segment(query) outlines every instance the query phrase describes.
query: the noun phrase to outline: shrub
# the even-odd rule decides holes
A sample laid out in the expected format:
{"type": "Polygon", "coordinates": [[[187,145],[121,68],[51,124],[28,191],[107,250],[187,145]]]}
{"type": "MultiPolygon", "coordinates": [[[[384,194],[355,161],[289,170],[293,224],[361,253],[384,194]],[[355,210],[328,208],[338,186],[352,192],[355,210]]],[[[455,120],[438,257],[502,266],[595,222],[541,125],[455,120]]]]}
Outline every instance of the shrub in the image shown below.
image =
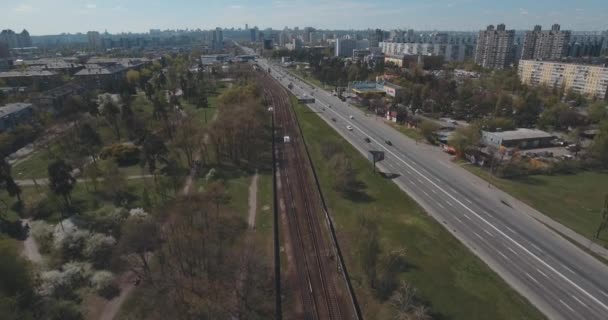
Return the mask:
{"type": "Polygon", "coordinates": [[[86,227],[90,230],[94,232],[109,234],[115,237],[119,237],[121,225],[129,216],[129,212],[123,208],[117,208],[113,206],[105,206],[95,211],[87,212],[85,215],[86,223],[86,227]]]}
{"type": "Polygon", "coordinates": [[[116,296],[121,292],[118,286],[114,281],[114,276],[111,272],[107,271],[98,271],[93,274],[90,281],[92,286],[99,295],[109,300],[116,296]]]}
{"type": "Polygon", "coordinates": [[[123,166],[128,166],[133,165],[139,163],[140,159],[140,149],[133,144],[129,143],[121,143],[108,146],[102,149],[100,156],[103,159],[114,159],[118,165],[123,166]]]}
{"type": "Polygon", "coordinates": [[[43,220],[47,219],[52,216],[54,212],[58,211],[58,209],[55,201],[52,199],[45,198],[35,204],[34,206],[27,210],[27,215],[35,220],[43,220]]]}
{"type": "Polygon", "coordinates": [[[63,299],[71,299],[75,297],[75,290],[88,283],[88,278],[91,276],[92,264],[79,262],[71,262],[63,265],[60,270],[52,270],[40,273],[40,283],[38,289],[39,294],[44,297],[51,297],[63,299]]]}
{"type": "Polygon", "coordinates": [[[53,226],[45,222],[41,221],[33,221],[30,225],[30,232],[35,241],[37,242],[40,252],[44,254],[47,254],[51,252],[53,248],[52,243],[53,245],[53,226]]]}
{"type": "Polygon", "coordinates": [[[94,267],[98,268],[102,268],[107,266],[111,260],[112,252],[113,248],[117,241],[112,237],[97,233],[98,234],[94,234],[87,239],[84,246],[83,255],[92,263],[94,267]]]}
{"type": "Polygon", "coordinates": [[[84,319],[82,314],[80,311],[78,304],[72,301],[64,300],[47,299],[45,306],[46,315],[45,319],[52,320],[80,320],[84,319]]]}

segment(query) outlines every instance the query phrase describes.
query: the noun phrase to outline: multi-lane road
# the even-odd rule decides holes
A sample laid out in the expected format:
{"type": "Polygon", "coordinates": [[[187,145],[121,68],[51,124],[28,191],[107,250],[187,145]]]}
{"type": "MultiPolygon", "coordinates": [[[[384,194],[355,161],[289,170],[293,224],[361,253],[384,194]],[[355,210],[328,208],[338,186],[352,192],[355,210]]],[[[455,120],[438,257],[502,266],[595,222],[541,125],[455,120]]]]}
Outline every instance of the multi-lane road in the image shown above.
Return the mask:
{"type": "Polygon", "coordinates": [[[286,73],[279,67],[261,58],[257,63],[265,69],[270,68],[272,75],[286,87],[290,83],[294,84],[292,92],[297,95],[314,95],[316,102],[308,106],[368,158],[370,150],[385,151],[386,159],[378,165],[382,170],[398,176],[392,180],[412,197],[448,230],[468,247],[513,287],[551,319],[608,319],[608,268],[603,264],[559,235],[532,216],[518,209],[526,207],[511,198],[505,198],[502,193],[452,162],[438,148],[416,143],[385,124],[382,119],[366,115],[360,110],[343,102],[320,88],[315,88],[286,73]],[[386,140],[392,141],[392,146],[386,145],[386,140]],[[367,144],[366,137],[372,142],[367,144]]]}

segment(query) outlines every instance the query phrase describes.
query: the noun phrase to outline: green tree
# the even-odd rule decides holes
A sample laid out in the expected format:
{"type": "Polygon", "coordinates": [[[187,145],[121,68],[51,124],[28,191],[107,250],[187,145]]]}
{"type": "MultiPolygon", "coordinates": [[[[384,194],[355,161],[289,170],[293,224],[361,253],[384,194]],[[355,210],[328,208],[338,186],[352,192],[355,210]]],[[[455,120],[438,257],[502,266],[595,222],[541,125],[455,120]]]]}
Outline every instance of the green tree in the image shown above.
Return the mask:
{"type": "Polygon", "coordinates": [[[357,190],[357,185],[356,172],[353,167],[351,159],[342,153],[338,153],[331,158],[329,162],[329,166],[333,176],[334,186],[336,189],[344,194],[349,194],[352,192],[357,190]]]}
{"type": "Polygon", "coordinates": [[[78,138],[79,146],[81,153],[90,157],[96,166],[97,153],[98,154],[103,144],[100,135],[90,124],[86,123],[78,128],[78,138]]]}
{"type": "Polygon", "coordinates": [[[22,191],[20,187],[14,180],[12,176],[11,170],[11,166],[4,157],[0,162],[0,184],[7,192],[11,197],[17,197],[19,203],[23,202],[22,201],[21,196],[22,191]]]}
{"type": "Polygon", "coordinates": [[[117,141],[120,141],[121,137],[120,118],[121,110],[115,102],[109,100],[103,103],[102,107],[102,111],[101,113],[104,118],[108,124],[111,128],[116,137],[117,141]]]}
{"type": "Polygon", "coordinates": [[[33,319],[32,311],[33,311],[32,305],[34,301],[33,279],[29,263],[23,257],[18,251],[16,243],[12,240],[6,239],[0,236],[0,276],[0,318],[13,320],[33,319]]]}
{"type": "Polygon", "coordinates": [[[589,152],[592,157],[603,167],[608,167],[608,120],[604,120],[600,125],[600,130],[594,139],[590,147],[589,152]]]}
{"type": "Polygon", "coordinates": [[[475,124],[471,124],[470,126],[458,128],[450,138],[448,142],[449,145],[457,150],[458,154],[462,156],[463,154],[479,145],[481,137],[481,132],[479,127],[475,124]]]}
{"type": "Polygon", "coordinates": [[[608,119],[608,105],[604,102],[595,102],[588,107],[588,114],[589,118],[592,123],[599,123],[604,120],[608,119]]]}
{"type": "Polygon", "coordinates": [[[71,205],[71,193],[76,183],[76,179],[71,175],[72,167],[63,160],[59,159],[48,165],[49,187],[52,192],[59,196],[63,197],[65,204],[68,209],[71,205]]]}
{"type": "Polygon", "coordinates": [[[434,122],[428,120],[424,120],[420,123],[419,128],[421,133],[429,143],[434,144],[436,143],[435,134],[435,132],[439,129],[439,125],[434,122]]]}

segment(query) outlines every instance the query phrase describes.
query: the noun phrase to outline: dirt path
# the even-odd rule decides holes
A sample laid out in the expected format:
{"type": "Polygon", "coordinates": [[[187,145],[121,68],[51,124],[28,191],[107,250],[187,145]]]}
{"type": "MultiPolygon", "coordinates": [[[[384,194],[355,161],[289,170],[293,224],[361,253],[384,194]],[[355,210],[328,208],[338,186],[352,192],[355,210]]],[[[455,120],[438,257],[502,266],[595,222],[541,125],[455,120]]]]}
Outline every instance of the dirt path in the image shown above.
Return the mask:
{"type": "MultiPolygon", "coordinates": [[[[27,259],[36,264],[40,264],[42,261],[42,257],[39,251],[38,245],[37,244],[30,232],[27,238],[23,242],[23,249],[22,253],[27,259]]],[[[22,224],[29,224],[32,222],[28,219],[21,220],[22,224]]]]}
{"type": "Polygon", "coordinates": [[[255,229],[255,225],[257,209],[257,204],[258,182],[259,176],[256,170],[256,172],[252,179],[249,189],[249,194],[248,203],[249,207],[248,218],[248,225],[250,229],[255,229]]]}

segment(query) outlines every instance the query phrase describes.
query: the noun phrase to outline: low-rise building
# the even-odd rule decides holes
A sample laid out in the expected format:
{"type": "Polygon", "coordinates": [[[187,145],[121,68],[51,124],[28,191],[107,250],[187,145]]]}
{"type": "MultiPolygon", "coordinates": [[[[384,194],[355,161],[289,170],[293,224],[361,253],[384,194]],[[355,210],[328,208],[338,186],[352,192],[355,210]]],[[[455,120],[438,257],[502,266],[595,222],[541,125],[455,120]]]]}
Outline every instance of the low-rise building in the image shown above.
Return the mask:
{"type": "Polygon", "coordinates": [[[555,136],[542,130],[522,128],[519,128],[515,130],[496,132],[482,131],[482,142],[487,145],[498,149],[503,148],[531,149],[551,147],[552,145],[551,141],[555,140],[555,136]]]}
{"type": "Polygon", "coordinates": [[[382,96],[387,95],[392,97],[396,97],[403,89],[403,87],[391,83],[380,81],[382,82],[377,82],[357,81],[349,84],[349,89],[356,94],[361,97],[366,96],[376,96],[380,95],[382,96]]]}
{"type": "Polygon", "coordinates": [[[13,103],[0,107],[0,131],[12,130],[19,125],[27,122],[31,120],[33,112],[33,108],[32,104],[28,103],[13,103]]]}
{"type": "Polygon", "coordinates": [[[608,68],[604,66],[587,65],[567,63],[529,60],[520,60],[518,70],[518,74],[520,79],[524,84],[536,86],[541,85],[546,85],[550,87],[559,88],[563,87],[567,90],[571,89],[578,93],[589,96],[601,99],[608,99],[608,68]]]}
{"type": "Polygon", "coordinates": [[[433,43],[405,43],[381,42],[379,45],[383,53],[389,55],[409,55],[440,56],[444,57],[445,61],[464,61],[466,57],[467,48],[465,44],[455,44],[433,43]]]}

